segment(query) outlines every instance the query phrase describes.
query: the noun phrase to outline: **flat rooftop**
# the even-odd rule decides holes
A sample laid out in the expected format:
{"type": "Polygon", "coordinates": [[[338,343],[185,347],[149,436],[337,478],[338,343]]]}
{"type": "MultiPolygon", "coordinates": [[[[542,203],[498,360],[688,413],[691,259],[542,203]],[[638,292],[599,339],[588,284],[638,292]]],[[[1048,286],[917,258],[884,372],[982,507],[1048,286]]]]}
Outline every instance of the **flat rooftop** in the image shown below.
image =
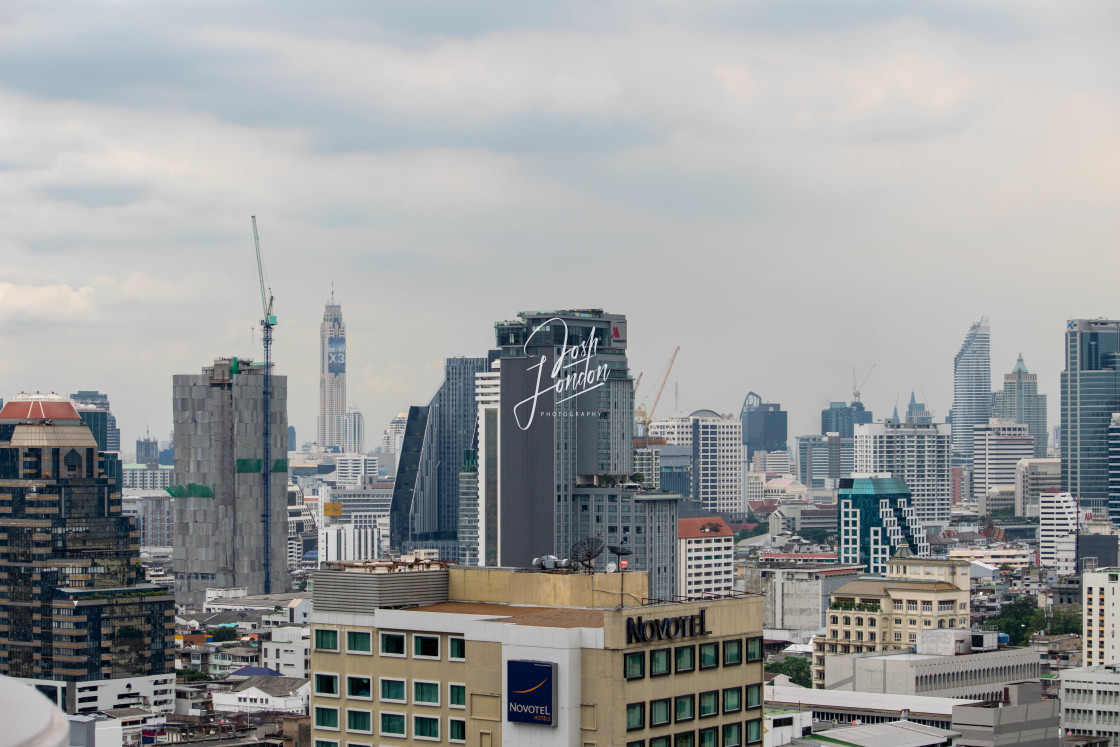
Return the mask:
{"type": "Polygon", "coordinates": [[[604,624],[603,609],[526,606],[476,602],[450,601],[413,608],[410,611],[469,615],[490,620],[501,621],[524,626],[570,628],[602,628],[604,624]]]}
{"type": "Polygon", "coordinates": [[[935,697],[802,688],[798,687],[768,685],[764,689],[764,703],[771,707],[794,707],[802,710],[816,708],[861,711],[890,714],[899,713],[906,710],[917,716],[930,716],[950,720],[953,706],[983,703],[982,700],[935,697]]]}

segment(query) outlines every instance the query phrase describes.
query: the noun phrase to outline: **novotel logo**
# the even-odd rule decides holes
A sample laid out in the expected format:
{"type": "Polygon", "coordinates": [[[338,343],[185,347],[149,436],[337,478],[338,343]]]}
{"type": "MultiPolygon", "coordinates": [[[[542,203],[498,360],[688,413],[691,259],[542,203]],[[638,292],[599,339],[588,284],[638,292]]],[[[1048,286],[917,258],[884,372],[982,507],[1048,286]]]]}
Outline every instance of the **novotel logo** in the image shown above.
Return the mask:
{"type": "Polygon", "coordinates": [[[627,618],[627,644],[636,643],[646,643],[661,640],[669,640],[697,636],[708,635],[712,632],[706,626],[706,609],[701,609],[697,614],[647,620],[640,616],[627,618]]]}
{"type": "Polygon", "coordinates": [[[557,664],[553,662],[510,660],[507,663],[507,720],[513,722],[551,726],[555,725],[554,718],[557,705],[557,690],[555,686],[557,664]]]}

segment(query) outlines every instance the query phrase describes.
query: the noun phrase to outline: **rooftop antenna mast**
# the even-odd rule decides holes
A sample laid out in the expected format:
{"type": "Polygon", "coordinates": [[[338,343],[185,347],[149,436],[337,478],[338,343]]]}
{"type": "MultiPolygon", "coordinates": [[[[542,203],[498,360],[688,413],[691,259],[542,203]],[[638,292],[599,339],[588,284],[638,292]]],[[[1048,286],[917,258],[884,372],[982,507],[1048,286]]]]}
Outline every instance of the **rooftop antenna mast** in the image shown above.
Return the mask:
{"type": "Polygon", "coordinates": [[[262,304],[262,318],[261,323],[264,354],[263,391],[263,433],[262,488],[263,507],[262,518],[264,531],[263,536],[264,557],[263,561],[264,579],[264,594],[272,593],[272,551],[271,547],[272,521],[271,480],[272,467],[271,452],[271,428],[272,369],[271,355],[273,328],[276,323],[276,318],[273,314],[273,298],[270,287],[266,283],[260,248],[256,217],[251,217],[262,304]]]}

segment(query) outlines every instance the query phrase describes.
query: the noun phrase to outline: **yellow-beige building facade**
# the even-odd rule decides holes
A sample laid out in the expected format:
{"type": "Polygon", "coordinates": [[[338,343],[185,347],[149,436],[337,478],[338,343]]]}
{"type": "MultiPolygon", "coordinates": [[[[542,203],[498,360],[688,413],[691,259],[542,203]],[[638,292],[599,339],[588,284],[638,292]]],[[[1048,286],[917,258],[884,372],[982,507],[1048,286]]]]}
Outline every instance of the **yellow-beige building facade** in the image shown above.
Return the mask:
{"type": "Polygon", "coordinates": [[[314,747],[360,747],[433,744],[569,746],[710,747],[762,744],[762,598],[740,595],[681,603],[642,604],[649,583],[645,572],[612,573],[530,572],[503,569],[444,567],[439,564],[338,563],[316,572],[312,638],[311,716],[314,747]]]}

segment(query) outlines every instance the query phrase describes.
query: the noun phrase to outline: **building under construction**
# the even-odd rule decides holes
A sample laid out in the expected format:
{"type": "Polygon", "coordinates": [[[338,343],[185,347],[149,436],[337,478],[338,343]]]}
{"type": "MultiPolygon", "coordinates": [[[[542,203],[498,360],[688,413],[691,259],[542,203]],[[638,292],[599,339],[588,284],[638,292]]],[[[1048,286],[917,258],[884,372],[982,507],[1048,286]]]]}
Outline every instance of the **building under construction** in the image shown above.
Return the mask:
{"type": "Polygon", "coordinates": [[[176,603],[192,608],[202,607],[207,588],[246,587],[249,595],[287,591],[289,584],[287,565],[286,451],[287,445],[286,376],[272,375],[267,426],[270,464],[265,465],[265,366],[243,358],[220,358],[197,375],[173,376],[175,473],[177,484],[168,490],[175,497],[173,562],[176,603]],[[270,495],[269,506],[265,507],[266,478],[270,495]]]}

